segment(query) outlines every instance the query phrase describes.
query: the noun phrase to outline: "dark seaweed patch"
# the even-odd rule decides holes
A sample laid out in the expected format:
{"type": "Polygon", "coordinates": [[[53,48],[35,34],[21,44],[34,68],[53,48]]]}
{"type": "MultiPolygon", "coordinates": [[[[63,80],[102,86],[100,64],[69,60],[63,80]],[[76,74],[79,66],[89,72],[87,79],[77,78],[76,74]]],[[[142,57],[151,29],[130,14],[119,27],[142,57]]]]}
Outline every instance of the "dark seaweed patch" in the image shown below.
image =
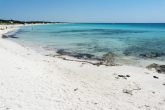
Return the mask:
{"type": "Polygon", "coordinates": [[[87,30],[69,30],[63,31],[53,32],[53,33],[58,34],[62,34],[66,33],[64,34],[69,33],[67,34],[72,33],[72,34],[77,33],[75,34],[89,35],[89,34],[92,35],[90,34],[97,35],[108,35],[121,34],[136,33],[144,33],[149,31],[134,30],[128,30],[114,29],[89,29],[87,30]]]}
{"type": "Polygon", "coordinates": [[[61,55],[66,55],[74,57],[80,59],[87,59],[96,60],[100,60],[100,59],[91,54],[86,53],[82,53],[70,52],[63,49],[59,49],[58,51],[57,49],[57,53],[61,55]]]}
{"type": "Polygon", "coordinates": [[[123,54],[125,54],[127,56],[136,56],[144,58],[155,58],[165,56],[165,53],[157,50],[146,48],[142,47],[132,46],[133,47],[128,47],[128,48],[124,50],[123,54]]]}

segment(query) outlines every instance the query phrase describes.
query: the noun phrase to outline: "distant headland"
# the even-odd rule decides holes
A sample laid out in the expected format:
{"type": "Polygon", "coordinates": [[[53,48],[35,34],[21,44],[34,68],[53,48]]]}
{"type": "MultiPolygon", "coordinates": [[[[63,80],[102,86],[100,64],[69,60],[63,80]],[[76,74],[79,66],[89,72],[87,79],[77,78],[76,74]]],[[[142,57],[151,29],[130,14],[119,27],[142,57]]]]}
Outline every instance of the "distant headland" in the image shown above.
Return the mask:
{"type": "Polygon", "coordinates": [[[65,22],[58,22],[44,21],[26,21],[14,20],[10,19],[12,20],[8,20],[0,19],[0,24],[52,24],[63,23],[67,23],[65,22]]]}

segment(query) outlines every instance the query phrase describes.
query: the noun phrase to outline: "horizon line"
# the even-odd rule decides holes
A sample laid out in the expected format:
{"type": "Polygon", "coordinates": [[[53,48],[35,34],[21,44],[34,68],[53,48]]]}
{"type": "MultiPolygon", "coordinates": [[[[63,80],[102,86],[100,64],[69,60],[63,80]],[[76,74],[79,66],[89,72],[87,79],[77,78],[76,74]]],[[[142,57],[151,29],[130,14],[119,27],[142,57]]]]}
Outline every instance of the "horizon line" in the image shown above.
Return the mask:
{"type": "Polygon", "coordinates": [[[72,22],[64,21],[60,21],[46,20],[25,20],[11,19],[1,19],[0,17],[0,20],[8,20],[8,21],[12,20],[17,21],[30,22],[35,22],[33,21],[40,22],[38,21],[43,22],[53,22],[51,23],[55,22],[59,22],[70,23],[105,23],[109,24],[107,23],[116,24],[122,23],[120,24],[124,23],[122,24],[126,23],[124,24],[129,23],[131,23],[129,24],[134,23],[141,24],[139,23],[143,24],[148,23],[149,25],[149,23],[153,24],[158,23],[163,23],[161,24],[165,23],[165,22],[72,22]]]}

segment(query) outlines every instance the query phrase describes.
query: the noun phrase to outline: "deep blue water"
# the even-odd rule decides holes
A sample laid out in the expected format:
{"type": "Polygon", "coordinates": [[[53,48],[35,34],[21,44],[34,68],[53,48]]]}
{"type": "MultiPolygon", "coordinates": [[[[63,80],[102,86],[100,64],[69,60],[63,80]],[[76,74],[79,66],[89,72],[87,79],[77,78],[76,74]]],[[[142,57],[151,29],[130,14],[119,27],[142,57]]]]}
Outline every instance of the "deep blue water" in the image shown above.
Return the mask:
{"type": "Polygon", "coordinates": [[[118,56],[131,56],[140,57],[140,55],[154,53],[158,54],[159,57],[164,56],[165,52],[165,24],[161,23],[147,24],[140,23],[142,24],[130,23],[132,24],[126,23],[121,24],[103,23],[76,23],[74,24],[57,24],[43,25],[29,26],[23,27],[18,31],[16,35],[16,36],[20,38],[17,40],[23,40],[27,42],[31,42],[38,45],[42,45],[55,50],[60,49],[64,49],[64,50],[69,52],[86,53],[92,54],[100,57],[104,54],[108,52],[112,52],[116,54],[118,56]]]}

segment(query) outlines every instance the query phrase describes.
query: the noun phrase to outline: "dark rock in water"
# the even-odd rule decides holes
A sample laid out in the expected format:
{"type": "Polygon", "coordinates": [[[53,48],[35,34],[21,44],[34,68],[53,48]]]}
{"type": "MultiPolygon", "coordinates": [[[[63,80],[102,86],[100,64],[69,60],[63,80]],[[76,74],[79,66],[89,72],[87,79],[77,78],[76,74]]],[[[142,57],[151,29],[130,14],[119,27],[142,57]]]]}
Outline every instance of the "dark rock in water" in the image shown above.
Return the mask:
{"type": "Polygon", "coordinates": [[[159,65],[154,63],[150,65],[145,68],[152,69],[154,68],[158,73],[164,73],[165,75],[165,65],[159,65]]]}
{"type": "Polygon", "coordinates": [[[138,55],[145,58],[155,58],[160,57],[164,55],[165,55],[165,53],[152,52],[144,54],[142,54],[138,55]]]}
{"type": "Polygon", "coordinates": [[[110,52],[106,53],[108,54],[103,55],[101,63],[106,65],[109,66],[115,66],[115,57],[116,55],[114,53],[110,52]]]}
{"type": "Polygon", "coordinates": [[[8,36],[4,34],[3,33],[2,38],[8,38],[8,36]]]}

